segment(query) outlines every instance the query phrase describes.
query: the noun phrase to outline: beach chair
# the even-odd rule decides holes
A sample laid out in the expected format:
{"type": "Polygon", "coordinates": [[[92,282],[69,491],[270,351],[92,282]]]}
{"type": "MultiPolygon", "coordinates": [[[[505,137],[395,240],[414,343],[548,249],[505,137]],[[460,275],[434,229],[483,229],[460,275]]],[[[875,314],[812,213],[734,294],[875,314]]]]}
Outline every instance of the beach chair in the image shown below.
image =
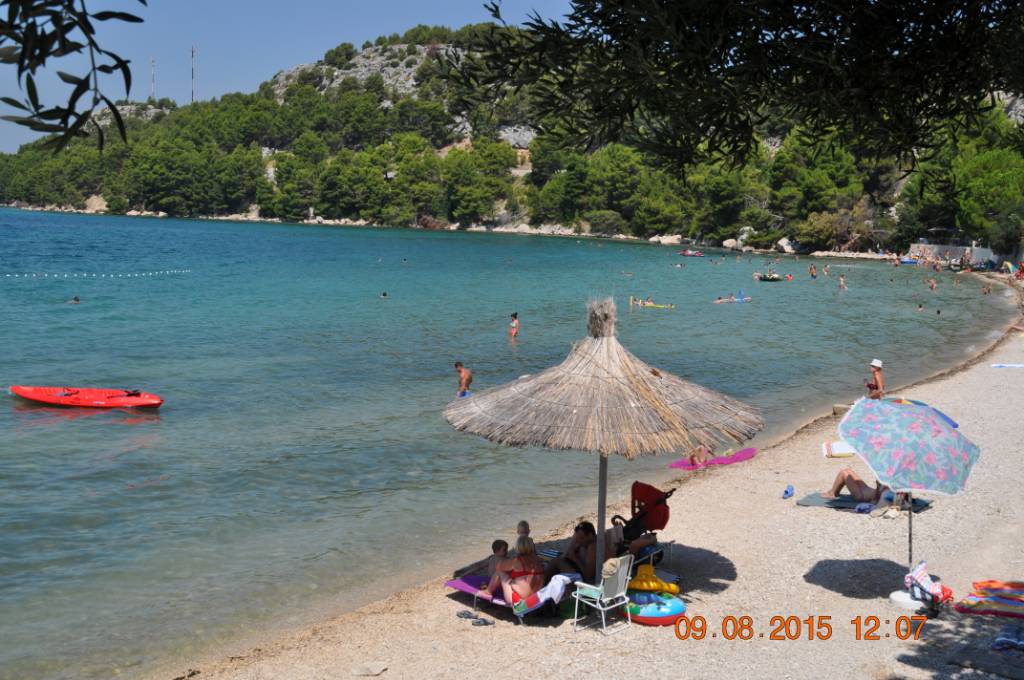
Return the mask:
{"type": "Polygon", "coordinates": [[[632,554],[607,560],[602,570],[602,580],[600,586],[578,582],[573,595],[575,601],[573,631],[577,630],[580,604],[596,609],[601,613],[602,632],[607,633],[607,625],[606,612],[622,607],[626,613],[627,626],[632,625],[629,611],[623,607],[629,602],[626,592],[630,578],[633,560],[632,554]]]}

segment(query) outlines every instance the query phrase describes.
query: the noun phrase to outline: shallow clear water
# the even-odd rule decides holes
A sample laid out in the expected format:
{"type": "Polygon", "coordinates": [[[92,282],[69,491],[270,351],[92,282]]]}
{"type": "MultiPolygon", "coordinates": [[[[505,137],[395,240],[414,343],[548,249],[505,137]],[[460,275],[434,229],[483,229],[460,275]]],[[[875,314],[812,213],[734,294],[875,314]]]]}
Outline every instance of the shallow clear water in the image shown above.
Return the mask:
{"type": "MultiPolygon", "coordinates": [[[[471,548],[482,555],[493,538],[511,535],[520,516],[540,523],[595,493],[597,462],[584,454],[505,449],[449,430],[440,413],[456,390],[455,358],[475,369],[477,390],[559,363],[585,329],[585,300],[610,293],[620,302],[620,338],[640,359],[760,406],[774,434],[860,392],[869,359],[884,358],[890,384],[903,383],[957,362],[985,344],[1013,310],[1002,293],[982,298],[978,282],[941,275],[938,293],[928,292],[922,271],[870,263],[831,263],[834,277],[809,281],[806,260],[783,259],[777,270],[797,274],[793,283],[758,284],[750,278],[761,262],[679,258],[672,249],[616,242],[531,237],[56,215],[0,210],[0,380],[5,384],[132,386],[164,395],[167,404],[156,415],[58,410],[33,406],[12,396],[0,403],[0,677],[106,677],[116,670],[134,672],[169,656],[196,653],[249,632],[302,621],[316,608],[341,608],[457,562],[471,548]],[[629,294],[677,304],[676,310],[628,309],[629,294]],[[751,304],[713,305],[713,298],[741,288],[755,298],[751,304]],[[522,338],[513,346],[505,337],[510,312],[522,318],[522,338]],[[849,291],[839,292],[835,274],[847,274],[849,291]]],[[[637,476],[659,476],[668,459],[612,464],[611,494],[621,494],[637,476]]]]}

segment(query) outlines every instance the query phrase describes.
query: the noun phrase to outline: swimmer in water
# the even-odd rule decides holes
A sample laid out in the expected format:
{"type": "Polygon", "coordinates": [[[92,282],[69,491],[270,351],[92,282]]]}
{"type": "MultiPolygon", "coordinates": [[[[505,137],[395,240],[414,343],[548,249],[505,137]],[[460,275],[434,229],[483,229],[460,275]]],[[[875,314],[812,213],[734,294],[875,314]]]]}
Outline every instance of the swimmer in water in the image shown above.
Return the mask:
{"type": "Polygon", "coordinates": [[[462,397],[469,396],[469,392],[473,377],[472,371],[465,367],[461,361],[457,361],[453,364],[459,376],[459,387],[457,396],[462,397]]]}
{"type": "Polygon", "coordinates": [[[381,295],[380,293],[380,298],[384,299],[388,298],[388,294],[387,291],[382,291],[381,295]]]}
{"type": "Polygon", "coordinates": [[[839,289],[842,290],[847,290],[847,287],[844,274],[840,274],[839,281],[839,289]]]}
{"type": "Polygon", "coordinates": [[[518,314],[519,313],[515,312],[511,314],[512,321],[510,322],[510,326],[508,334],[510,339],[514,339],[518,336],[520,328],[520,324],[518,318],[518,314]]]}
{"type": "Polygon", "coordinates": [[[920,312],[924,311],[923,304],[924,303],[919,303],[917,310],[919,312],[920,312]]]}
{"type": "Polygon", "coordinates": [[[80,300],[79,296],[74,296],[70,301],[69,299],[68,304],[76,304],[74,305],[80,304],[80,300]]]}

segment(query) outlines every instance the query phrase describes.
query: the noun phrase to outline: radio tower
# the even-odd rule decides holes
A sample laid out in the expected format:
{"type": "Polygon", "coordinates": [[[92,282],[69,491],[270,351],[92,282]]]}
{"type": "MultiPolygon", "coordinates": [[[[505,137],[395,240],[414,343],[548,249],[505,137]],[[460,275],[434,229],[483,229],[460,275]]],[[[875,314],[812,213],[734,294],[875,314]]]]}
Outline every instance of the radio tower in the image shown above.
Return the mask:
{"type": "Polygon", "coordinates": [[[151,58],[150,62],[151,68],[151,98],[155,103],[155,58],[151,58]]]}
{"type": "Polygon", "coordinates": [[[192,50],[192,103],[195,103],[196,99],[197,83],[197,61],[198,49],[193,45],[192,50]]]}

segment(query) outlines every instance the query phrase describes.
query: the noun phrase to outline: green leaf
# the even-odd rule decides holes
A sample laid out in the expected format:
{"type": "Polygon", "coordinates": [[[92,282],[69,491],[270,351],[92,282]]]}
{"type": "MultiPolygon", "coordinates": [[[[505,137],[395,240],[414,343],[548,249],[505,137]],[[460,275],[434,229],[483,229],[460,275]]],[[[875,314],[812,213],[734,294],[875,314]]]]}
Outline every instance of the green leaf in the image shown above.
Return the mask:
{"type": "Polygon", "coordinates": [[[36,86],[32,75],[28,74],[25,78],[27,94],[33,109],[37,110],[40,108],[36,86]]]}
{"type": "Polygon", "coordinates": [[[103,11],[90,15],[98,21],[117,20],[134,23],[141,23],[144,21],[139,17],[129,13],[114,11],[103,11]]]}
{"type": "Polygon", "coordinates": [[[77,85],[86,79],[61,71],[57,71],[57,74],[60,79],[68,84],[77,85]]]}
{"type": "Polygon", "coordinates": [[[123,120],[120,113],[117,108],[111,100],[105,96],[102,96],[102,100],[107,104],[116,124],[120,135],[123,141],[127,142],[127,137],[123,120]]]}
{"type": "Polygon", "coordinates": [[[17,100],[9,97],[0,97],[0,100],[10,106],[20,109],[24,111],[29,111],[29,109],[23,104],[17,100]]]}

